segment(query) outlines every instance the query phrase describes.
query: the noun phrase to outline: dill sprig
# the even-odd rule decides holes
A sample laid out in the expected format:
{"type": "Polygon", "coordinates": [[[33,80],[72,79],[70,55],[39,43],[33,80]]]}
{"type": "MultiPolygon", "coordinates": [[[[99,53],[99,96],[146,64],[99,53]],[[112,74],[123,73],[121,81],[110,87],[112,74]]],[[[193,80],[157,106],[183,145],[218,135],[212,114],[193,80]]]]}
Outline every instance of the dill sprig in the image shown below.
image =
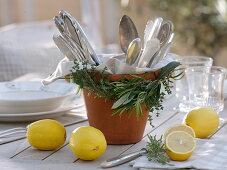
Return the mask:
{"type": "Polygon", "coordinates": [[[169,159],[165,152],[165,149],[164,144],[162,140],[162,135],[160,139],[156,139],[156,136],[152,136],[148,135],[149,141],[148,143],[147,141],[147,147],[146,145],[147,153],[143,155],[147,156],[148,160],[151,161],[156,161],[163,164],[167,164],[169,163],[169,159]]]}
{"type": "MultiPolygon", "coordinates": [[[[118,81],[112,81],[108,79],[108,75],[105,72],[105,68],[102,72],[98,72],[95,70],[95,66],[88,67],[88,63],[84,62],[81,66],[76,60],[74,66],[72,70],[72,74],[73,82],[79,85],[81,89],[85,88],[95,93],[97,97],[102,97],[109,100],[113,101],[114,103],[112,107],[113,111],[113,115],[119,114],[117,115],[121,116],[126,111],[129,117],[130,117],[134,109],[136,110],[136,114],[137,118],[143,115],[141,105],[145,104],[146,108],[151,112],[157,111],[156,116],[159,116],[159,111],[163,109],[162,103],[165,95],[171,93],[171,89],[172,87],[171,83],[174,78],[179,77],[179,75],[174,75],[173,73],[176,67],[181,64],[178,62],[172,62],[167,65],[161,69],[160,73],[156,76],[155,80],[147,80],[143,77],[140,77],[136,75],[131,75],[134,77],[131,79],[127,79],[123,78],[118,81]],[[162,86],[164,87],[164,91],[160,91],[162,86]]],[[[149,121],[152,126],[152,117],[153,116],[149,115],[149,121]]]]}

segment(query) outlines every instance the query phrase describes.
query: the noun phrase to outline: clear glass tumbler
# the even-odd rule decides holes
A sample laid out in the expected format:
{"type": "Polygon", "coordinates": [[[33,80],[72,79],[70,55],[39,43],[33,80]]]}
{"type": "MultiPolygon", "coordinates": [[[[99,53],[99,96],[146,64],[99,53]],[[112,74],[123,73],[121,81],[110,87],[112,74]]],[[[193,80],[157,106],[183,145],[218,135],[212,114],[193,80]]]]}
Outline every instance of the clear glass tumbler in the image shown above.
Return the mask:
{"type": "Polygon", "coordinates": [[[206,67],[190,67],[185,70],[185,73],[187,77],[188,86],[189,90],[189,103],[191,108],[198,107],[209,107],[213,108],[216,112],[219,112],[223,110],[224,106],[224,93],[223,91],[224,81],[226,74],[226,69],[222,67],[215,67],[217,66],[208,67],[204,66],[206,67]]]}
{"type": "Polygon", "coordinates": [[[176,56],[178,55],[174,56],[174,60],[179,62],[182,64],[177,68],[180,68],[176,71],[179,73],[183,72],[184,74],[184,75],[180,80],[176,80],[175,83],[175,93],[176,97],[179,101],[180,102],[179,106],[179,110],[183,112],[187,112],[190,110],[191,110],[189,103],[189,99],[188,92],[189,94],[188,88],[187,75],[185,75],[185,69],[190,67],[197,66],[212,66],[213,62],[213,59],[209,57],[201,56],[176,56]]]}

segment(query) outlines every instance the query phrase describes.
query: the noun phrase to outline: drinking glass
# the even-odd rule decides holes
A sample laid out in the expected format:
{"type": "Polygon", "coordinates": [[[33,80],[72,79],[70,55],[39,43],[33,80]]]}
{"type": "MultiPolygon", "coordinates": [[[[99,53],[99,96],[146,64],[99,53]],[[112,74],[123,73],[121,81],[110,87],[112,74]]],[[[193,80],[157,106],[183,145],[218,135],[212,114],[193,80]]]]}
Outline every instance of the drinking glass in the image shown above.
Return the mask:
{"type": "Polygon", "coordinates": [[[189,104],[191,108],[200,107],[208,107],[212,108],[217,112],[219,112],[223,110],[224,106],[224,93],[223,91],[224,81],[226,74],[226,69],[222,67],[218,67],[214,66],[211,67],[201,66],[199,67],[190,67],[186,68],[185,73],[187,77],[188,86],[189,90],[189,104]]]}
{"type": "Polygon", "coordinates": [[[181,65],[177,68],[179,68],[177,71],[178,74],[182,72],[183,72],[184,76],[179,80],[176,80],[175,83],[175,93],[176,97],[179,101],[180,102],[179,106],[179,110],[183,112],[187,112],[191,110],[189,103],[188,88],[187,75],[185,75],[185,69],[190,67],[197,66],[212,66],[213,62],[213,59],[209,57],[201,56],[177,56],[177,55],[173,57],[175,61],[177,61],[181,63],[181,65]]]}

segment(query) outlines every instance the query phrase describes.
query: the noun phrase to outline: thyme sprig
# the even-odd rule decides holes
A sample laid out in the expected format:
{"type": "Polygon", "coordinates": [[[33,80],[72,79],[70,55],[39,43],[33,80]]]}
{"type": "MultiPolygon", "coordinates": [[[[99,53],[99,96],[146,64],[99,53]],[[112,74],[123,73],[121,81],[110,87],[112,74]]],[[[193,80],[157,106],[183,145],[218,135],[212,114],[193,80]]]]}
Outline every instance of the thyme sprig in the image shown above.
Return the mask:
{"type": "Polygon", "coordinates": [[[169,159],[165,152],[165,149],[164,144],[162,139],[162,135],[160,139],[156,139],[156,136],[152,136],[148,135],[149,141],[148,143],[147,141],[147,147],[146,145],[147,152],[148,153],[144,154],[148,159],[150,161],[156,161],[163,164],[167,164],[169,163],[169,159]]]}
{"type": "MultiPolygon", "coordinates": [[[[148,79],[147,81],[144,77],[140,77],[136,75],[132,75],[134,78],[130,79],[123,78],[118,81],[111,81],[108,77],[109,75],[105,74],[105,68],[102,72],[98,72],[95,70],[95,66],[90,66],[85,62],[81,65],[75,61],[72,71],[73,82],[79,85],[80,88],[85,88],[95,93],[97,97],[102,97],[108,100],[112,100],[114,103],[112,107],[113,111],[113,115],[119,114],[120,117],[126,111],[129,117],[130,117],[134,109],[136,110],[136,114],[137,118],[143,115],[142,110],[142,104],[145,104],[146,108],[151,112],[157,111],[156,116],[159,116],[159,111],[163,109],[162,103],[165,95],[167,94],[171,94],[172,80],[180,75],[173,75],[173,72],[176,67],[180,65],[179,62],[172,62],[167,65],[161,69],[160,74],[156,75],[155,80],[148,79]],[[164,86],[164,91],[160,89],[164,86]]],[[[151,125],[152,118],[150,114],[149,119],[151,125]]]]}

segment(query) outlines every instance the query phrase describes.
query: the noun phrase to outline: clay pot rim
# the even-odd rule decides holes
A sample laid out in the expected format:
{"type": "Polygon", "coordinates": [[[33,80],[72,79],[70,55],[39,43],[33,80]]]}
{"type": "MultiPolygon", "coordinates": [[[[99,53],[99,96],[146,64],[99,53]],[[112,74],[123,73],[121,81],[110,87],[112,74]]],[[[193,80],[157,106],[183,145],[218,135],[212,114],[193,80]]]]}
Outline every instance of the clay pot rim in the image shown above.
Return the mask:
{"type": "MultiPolygon", "coordinates": [[[[159,70],[151,71],[150,72],[138,73],[134,74],[136,73],[126,74],[116,74],[104,73],[104,75],[123,75],[121,76],[126,75],[141,75],[154,73],[162,71],[161,70],[160,68],[159,70]]],[[[101,72],[98,71],[94,71],[99,73],[101,72]]],[[[89,73],[90,73],[90,72],[89,71],[89,73]]]]}
{"type": "Polygon", "coordinates": [[[122,79],[130,79],[137,78],[134,76],[142,77],[146,80],[153,79],[151,80],[155,80],[157,75],[160,73],[161,69],[158,70],[149,72],[148,72],[136,74],[114,74],[104,73],[104,75],[106,75],[107,79],[113,81],[118,81],[122,79]]]}

